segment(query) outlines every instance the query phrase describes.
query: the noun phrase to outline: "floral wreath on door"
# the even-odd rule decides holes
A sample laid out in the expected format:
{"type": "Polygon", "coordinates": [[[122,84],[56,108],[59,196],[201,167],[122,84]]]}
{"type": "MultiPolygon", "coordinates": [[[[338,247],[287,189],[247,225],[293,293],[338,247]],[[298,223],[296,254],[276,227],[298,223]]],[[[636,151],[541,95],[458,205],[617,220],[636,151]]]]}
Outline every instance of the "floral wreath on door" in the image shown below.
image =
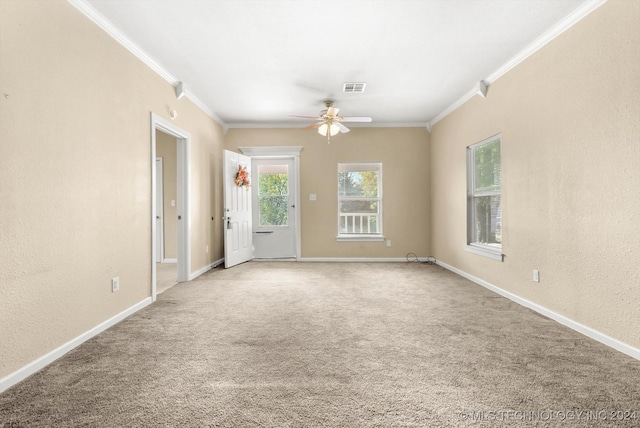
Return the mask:
{"type": "Polygon", "coordinates": [[[239,165],[238,168],[234,181],[235,183],[238,187],[243,187],[243,186],[247,189],[247,191],[250,186],[250,176],[245,166],[239,165]]]}

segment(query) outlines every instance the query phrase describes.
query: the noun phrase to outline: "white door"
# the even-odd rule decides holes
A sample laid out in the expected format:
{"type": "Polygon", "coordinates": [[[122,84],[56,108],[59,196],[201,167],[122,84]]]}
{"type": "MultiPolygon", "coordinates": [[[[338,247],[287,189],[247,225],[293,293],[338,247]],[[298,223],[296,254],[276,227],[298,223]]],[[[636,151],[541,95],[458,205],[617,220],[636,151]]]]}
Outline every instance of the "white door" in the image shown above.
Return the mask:
{"type": "Polygon", "coordinates": [[[253,228],[253,257],[263,259],[290,258],[296,258],[296,217],[295,213],[296,205],[295,195],[297,195],[293,159],[262,159],[252,158],[252,167],[254,182],[252,186],[253,228]]]}
{"type": "Polygon", "coordinates": [[[251,185],[254,178],[251,175],[251,158],[231,151],[224,150],[223,157],[224,225],[224,243],[225,269],[252,259],[252,215],[250,187],[237,185],[235,181],[240,167],[247,170],[251,185]]]}
{"type": "Polygon", "coordinates": [[[163,191],[163,161],[162,157],[156,157],[156,235],[156,259],[155,257],[156,262],[162,262],[164,258],[164,226],[163,191]]]}

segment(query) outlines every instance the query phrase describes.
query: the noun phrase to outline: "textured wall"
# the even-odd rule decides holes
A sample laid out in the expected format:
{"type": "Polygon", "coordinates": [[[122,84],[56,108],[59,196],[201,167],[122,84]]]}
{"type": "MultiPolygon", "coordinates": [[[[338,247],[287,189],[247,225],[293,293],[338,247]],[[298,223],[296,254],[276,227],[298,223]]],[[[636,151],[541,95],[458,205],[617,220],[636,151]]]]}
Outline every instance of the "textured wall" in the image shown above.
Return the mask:
{"type": "Polygon", "coordinates": [[[426,128],[361,128],[353,127],[350,132],[333,137],[330,144],[316,132],[297,129],[231,129],[225,136],[225,146],[232,151],[242,146],[284,146],[291,145],[304,146],[301,155],[301,225],[302,257],[350,258],[354,257],[403,258],[410,251],[422,257],[429,256],[429,146],[430,136],[426,128]],[[392,246],[387,248],[385,242],[336,242],[337,228],[337,162],[383,162],[383,234],[392,241],[392,246]],[[309,201],[309,194],[317,194],[317,201],[309,201]]]}
{"type": "Polygon", "coordinates": [[[486,99],[475,97],[436,125],[432,133],[432,250],[438,259],[515,294],[635,347],[640,347],[640,105],[640,2],[611,0],[490,86],[486,99]],[[466,146],[502,132],[503,240],[504,263],[498,262],[463,251],[466,241],[466,146]],[[541,283],[532,282],[532,269],[540,269],[541,283]]]}
{"type": "Polygon", "coordinates": [[[150,111],[167,118],[169,105],[180,113],[174,123],[192,135],[192,272],[222,257],[221,231],[211,224],[214,210],[221,210],[219,175],[222,129],[187,99],[175,100],[175,89],[64,0],[48,1],[0,1],[0,92],[0,119],[0,379],[150,296],[151,266],[151,164],[150,111]],[[111,277],[120,276],[120,292],[111,293],[111,277]],[[206,244],[214,249],[205,254],[206,244]]]}

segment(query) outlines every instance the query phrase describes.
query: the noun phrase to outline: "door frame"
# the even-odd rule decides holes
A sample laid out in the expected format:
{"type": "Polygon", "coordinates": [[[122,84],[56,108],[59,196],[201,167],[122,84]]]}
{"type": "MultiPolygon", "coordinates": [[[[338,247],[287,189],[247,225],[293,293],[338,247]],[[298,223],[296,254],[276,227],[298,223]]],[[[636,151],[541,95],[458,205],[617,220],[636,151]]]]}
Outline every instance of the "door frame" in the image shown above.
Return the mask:
{"type": "Polygon", "coordinates": [[[163,196],[163,189],[164,185],[163,180],[163,157],[156,157],[156,181],[155,179],[156,187],[156,219],[160,221],[156,221],[156,260],[160,262],[164,261],[164,209],[159,214],[158,212],[161,206],[163,208],[164,201],[163,196]]]}
{"type": "Polygon", "coordinates": [[[156,181],[157,177],[156,164],[156,131],[161,131],[176,138],[177,154],[177,197],[178,227],[177,264],[178,282],[187,282],[190,278],[191,255],[190,238],[190,177],[191,163],[190,156],[191,138],[190,134],[155,113],[151,112],[151,204],[151,289],[152,302],[157,298],[156,287],[157,279],[155,250],[156,242],[156,181]]]}
{"type": "Polygon", "coordinates": [[[252,158],[263,159],[293,159],[294,169],[292,172],[295,178],[295,189],[291,190],[294,196],[296,208],[294,214],[296,223],[295,238],[295,258],[297,261],[301,260],[301,209],[300,186],[300,154],[303,148],[302,146],[268,146],[260,147],[255,146],[251,147],[238,147],[243,154],[252,158]]]}

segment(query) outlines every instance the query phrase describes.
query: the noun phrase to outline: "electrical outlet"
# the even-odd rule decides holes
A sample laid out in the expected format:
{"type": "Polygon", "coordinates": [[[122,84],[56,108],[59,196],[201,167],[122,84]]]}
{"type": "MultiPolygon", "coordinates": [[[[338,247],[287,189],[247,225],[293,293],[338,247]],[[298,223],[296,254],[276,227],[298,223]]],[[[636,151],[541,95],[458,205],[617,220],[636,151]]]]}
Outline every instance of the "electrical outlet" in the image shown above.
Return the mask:
{"type": "Polygon", "coordinates": [[[115,277],[111,279],[112,288],[112,292],[115,292],[119,290],[119,277],[115,277]]]}
{"type": "Polygon", "coordinates": [[[540,282],[539,271],[540,270],[534,269],[533,272],[533,281],[537,283],[539,283],[540,282]]]}
{"type": "Polygon", "coordinates": [[[391,247],[391,240],[387,240],[386,242],[386,246],[389,247],[391,247]]]}

